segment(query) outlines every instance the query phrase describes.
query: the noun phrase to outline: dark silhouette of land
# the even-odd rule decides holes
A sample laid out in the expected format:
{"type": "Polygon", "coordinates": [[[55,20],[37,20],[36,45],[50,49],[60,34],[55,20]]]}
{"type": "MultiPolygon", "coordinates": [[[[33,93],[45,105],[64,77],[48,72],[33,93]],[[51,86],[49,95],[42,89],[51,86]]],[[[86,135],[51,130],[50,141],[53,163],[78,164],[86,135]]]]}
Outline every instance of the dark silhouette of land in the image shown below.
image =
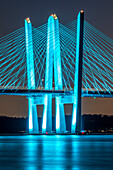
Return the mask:
{"type": "MultiPolygon", "coordinates": [[[[99,132],[111,133],[109,132],[113,133],[113,116],[101,115],[82,115],[82,129],[86,131],[86,132],[93,133],[101,133],[99,132]]],[[[28,132],[28,118],[16,118],[11,117],[1,116],[0,119],[0,133],[17,133],[28,132]]],[[[66,129],[69,133],[71,130],[71,115],[66,116],[66,129]]],[[[39,117],[38,119],[39,125],[39,129],[41,132],[42,122],[42,118],[39,117]]],[[[53,121],[52,130],[55,131],[55,119],[53,116],[52,121],[53,121]]]]}

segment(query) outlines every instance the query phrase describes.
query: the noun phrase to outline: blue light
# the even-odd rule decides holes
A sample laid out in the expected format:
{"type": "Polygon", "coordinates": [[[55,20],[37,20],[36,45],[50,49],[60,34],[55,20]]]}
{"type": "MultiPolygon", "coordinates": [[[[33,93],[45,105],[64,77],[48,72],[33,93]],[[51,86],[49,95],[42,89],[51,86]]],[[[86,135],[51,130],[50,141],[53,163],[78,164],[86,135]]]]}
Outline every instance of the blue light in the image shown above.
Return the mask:
{"type": "MultiPolygon", "coordinates": [[[[28,22],[27,18],[25,21],[25,27],[26,43],[26,51],[27,67],[27,77],[28,89],[35,89],[35,78],[34,63],[33,50],[32,35],[32,27],[31,22],[28,22]]],[[[30,132],[34,133],[33,132],[37,133],[38,131],[38,125],[37,110],[36,105],[33,105],[33,96],[32,98],[28,97],[29,107],[29,115],[28,113],[29,121],[29,132],[30,132]]]]}
{"type": "Polygon", "coordinates": [[[60,116],[59,103],[59,97],[57,97],[55,98],[56,102],[55,100],[56,104],[56,132],[60,132],[60,116]]]}
{"type": "MultiPolygon", "coordinates": [[[[75,35],[77,31],[76,27],[77,23],[77,20],[75,20],[70,23],[65,25],[59,24],[59,31],[58,31],[58,27],[54,28],[54,22],[58,24],[58,19],[56,19],[51,26],[51,35],[48,30],[48,36],[54,40],[52,41],[47,41],[47,25],[49,28],[50,24],[45,24],[37,28],[32,27],[31,23],[25,23],[27,29],[21,28],[1,38],[0,39],[0,64],[1,68],[0,75],[0,85],[3,89],[14,88],[18,89],[19,88],[27,88],[31,86],[31,88],[35,87],[39,89],[45,89],[45,85],[46,83],[42,82],[42,79],[45,79],[45,66],[46,54],[51,53],[52,48],[49,49],[51,42],[55,50],[55,43],[59,41],[60,43],[60,50],[61,66],[56,64],[58,74],[62,73],[58,80],[58,81],[60,89],[63,82],[63,87],[68,90],[73,89],[75,69],[76,60],[75,59],[76,52],[75,47],[76,49],[76,43],[77,39],[75,35]],[[26,50],[31,58],[31,66],[32,64],[32,55],[34,55],[33,60],[35,64],[34,68],[35,70],[35,75],[32,68],[28,63],[26,71],[26,50]],[[28,70],[32,70],[29,75],[27,74],[28,70]],[[54,29],[56,29],[58,32],[56,35],[54,29]],[[59,35],[58,40],[54,37],[59,35]],[[38,78],[35,84],[35,78],[39,77],[38,78]],[[29,41],[30,38],[33,41],[29,41]],[[29,34],[29,39],[27,38],[29,34]]],[[[92,25],[85,21],[84,42],[83,73],[83,77],[82,84],[84,89],[88,91],[106,91],[111,92],[113,88],[113,76],[112,72],[113,64],[112,60],[113,52],[113,40],[92,26],[92,25]],[[101,74],[101,79],[99,78],[101,74]]],[[[58,75],[55,76],[58,77],[58,75]]]]}
{"type": "MultiPolygon", "coordinates": [[[[52,16],[50,16],[48,20],[48,24],[47,37],[47,52],[46,61],[45,82],[45,90],[52,90],[53,73],[53,65],[54,49],[53,51],[54,47],[53,48],[54,41],[54,37],[53,39],[54,31],[54,20],[52,16]]],[[[46,96],[45,94],[43,115],[42,132],[44,133],[47,132],[51,132],[52,130],[52,95],[47,94],[46,96]]]]}
{"type": "Polygon", "coordinates": [[[33,123],[32,110],[32,98],[30,98],[28,99],[29,105],[29,131],[32,132],[33,132],[33,123]]]}
{"type": "MultiPolygon", "coordinates": [[[[76,124],[76,104],[74,104],[73,107],[73,114],[74,112],[73,116],[72,125],[74,128],[76,124]]],[[[74,130],[75,132],[75,127],[74,130]]]]}
{"type": "Polygon", "coordinates": [[[44,102],[44,107],[43,118],[42,131],[45,132],[46,132],[46,126],[47,112],[47,102],[48,98],[47,97],[49,96],[45,95],[44,102]]]}
{"type": "Polygon", "coordinates": [[[72,123],[71,132],[73,133],[77,133],[75,132],[80,133],[81,131],[81,94],[82,86],[81,88],[82,82],[82,64],[83,52],[82,54],[83,48],[83,28],[84,18],[84,14],[83,12],[79,12],[77,19],[77,34],[76,51],[76,58],[75,75],[74,92],[74,101],[73,108],[72,119],[72,123]]]}
{"type": "MultiPolygon", "coordinates": [[[[55,39],[54,44],[54,70],[55,86],[55,90],[61,90],[63,89],[62,76],[62,72],[61,59],[60,46],[60,42],[59,27],[59,23],[58,18],[56,19],[54,19],[55,30],[54,33],[54,41],[55,39]]],[[[55,109],[56,119],[56,132],[59,133],[65,133],[66,131],[65,119],[64,106],[62,102],[61,104],[61,97],[59,96],[60,97],[55,97],[55,105],[56,111],[55,109]]]]}

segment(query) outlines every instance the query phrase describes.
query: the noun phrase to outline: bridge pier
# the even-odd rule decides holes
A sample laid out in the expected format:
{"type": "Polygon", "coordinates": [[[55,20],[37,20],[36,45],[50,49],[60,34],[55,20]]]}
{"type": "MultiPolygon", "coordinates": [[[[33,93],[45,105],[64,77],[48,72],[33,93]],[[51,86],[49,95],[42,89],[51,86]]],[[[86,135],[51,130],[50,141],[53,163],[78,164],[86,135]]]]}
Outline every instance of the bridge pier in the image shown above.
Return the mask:
{"type": "Polygon", "coordinates": [[[29,126],[29,133],[38,133],[38,124],[37,111],[36,105],[33,105],[33,98],[31,97],[28,98],[28,103],[29,107],[27,108],[29,108],[28,112],[29,126]]]}
{"type": "Polygon", "coordinates": [[[81,132],[81,98],[82,82],[82,66],[83,50],[83,35],[84,19],[84,11],[80,11],[77,18],[77,35],[76,52],[76,65],[75,76],[74,93],[74,99],[73,108],[72,119],[72,123],[71,132],[73,133],[80,134],[81,132]]]}
{"type": "MultiPolygon", "coordinates": [[[[28,17],[25,21],[25,30],[26,46],[26,53],[27,69],[27,75],[28,89],[35,89],[35,74],[34,67],[33,52],[32,34],[32,27],[31,22],[29,18],[28,17]]],[[[28,112],[29,126],[29,133],[38,133],[38,123],[37,110],[36,105],[33,105],[33,99],[34,101],[33,97],[28,97],[28,102],[29,108],[28,106],[29,110],[28,112]]]]}

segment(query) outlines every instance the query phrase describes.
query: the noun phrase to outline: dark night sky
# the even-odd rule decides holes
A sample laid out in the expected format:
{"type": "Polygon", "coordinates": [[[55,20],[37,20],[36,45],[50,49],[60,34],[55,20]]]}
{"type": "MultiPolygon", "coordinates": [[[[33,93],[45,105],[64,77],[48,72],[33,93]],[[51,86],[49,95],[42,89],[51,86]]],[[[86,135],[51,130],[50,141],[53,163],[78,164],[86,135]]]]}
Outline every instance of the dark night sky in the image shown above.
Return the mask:
{"type": "Polygon", "coordinates": [[[24,26],[24,20],[26,17],[30,17],[34,27],[40,26],[46,22],[48,17],[51,13],[56,13],[59,18],[60,22],[64,24],[76,19],[77,14],[82,8],[85,12],[85,20],[87,21],[94,26],[113,39],[113,23],[112,19],[113,13],[113,1],[111,0],[94,0],[96,1],[90,0],[55,0],[57,1],[51,0],[40,0],[42,1],[36,0],[0,0],[0,29],[0,36],[3,35],[7,34],[19,28],[24,26]]]}
{"type": "MultiPolygon", "coordinates": [[[[0,0],[0,37],[1,37],[19,28],[24,26],[24,19],[29,16],[31,20],[34,27],[37,27],[47,22],[47,19],[51,13],[56,13],[61,23],[64,24],[76,19],[77,14],[81,9],[85,11],[85,20],[94,26],[108,36],[113,39],[113,0],[59,0],[55,0],[57,1],[51,0],[0,0]]],[[[0,96],[0,115],[21,116],[27,116],[27,101],[24,97],[20,97],[0,96]]],[[[84,98],[83,101],[82,113],[90,113],[95,114],[93,113],[113,114],[113,99],[102,99],[84,98]]],[[[67,108],[66,114],[70,112],[69,107],[65,107],[67,108]]]]}

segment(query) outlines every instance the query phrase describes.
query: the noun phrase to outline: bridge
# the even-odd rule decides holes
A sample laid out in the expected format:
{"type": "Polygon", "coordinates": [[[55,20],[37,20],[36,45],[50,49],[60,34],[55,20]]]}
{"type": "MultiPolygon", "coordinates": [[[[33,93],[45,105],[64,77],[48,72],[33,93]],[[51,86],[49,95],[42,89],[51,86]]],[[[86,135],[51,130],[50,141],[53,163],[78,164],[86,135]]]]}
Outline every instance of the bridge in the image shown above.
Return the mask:
{"type": "Polygon", "coordinates": [[[52,133],[52,99],[55,98],[55,111],[56,129],[56,133],[66,133],[66,126],[65,119],[64,104],[73,104],[71,133],[81,134],[81,97],[113,97],[113,40],[84,20],[84,11],[80,11],[76,19],[65,25],[60,24],[57,15],[55,14],[50,15],[47,23],[37,28],[34,28],[29,18],[25,19],[25,26],[5,36],[0,38],[0,95],[15,95],[26,96],[28,100],[28,105],[29,109],[28,113],[29,123],[29,133],[39,133],[37,110],[36,105],[43,105],[42,133],[52,133]]]}

